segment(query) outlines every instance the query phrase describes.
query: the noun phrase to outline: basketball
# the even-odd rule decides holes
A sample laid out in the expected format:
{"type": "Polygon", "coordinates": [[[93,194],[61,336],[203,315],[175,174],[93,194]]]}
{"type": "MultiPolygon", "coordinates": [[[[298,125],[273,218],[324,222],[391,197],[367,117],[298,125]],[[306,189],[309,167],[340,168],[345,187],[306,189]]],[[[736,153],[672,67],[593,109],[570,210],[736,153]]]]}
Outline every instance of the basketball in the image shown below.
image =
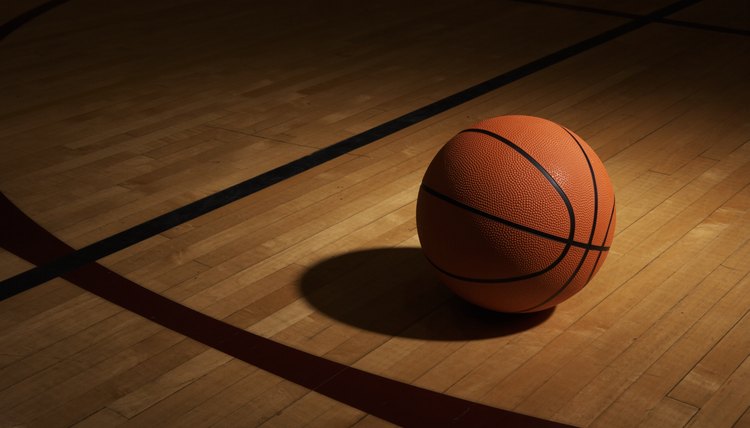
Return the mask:
{"type": "Polygon", "coordinates": [[[571,130],[545,119],[527,116],[502,116],[482,121],[458,133],[439,151],[426,170],[418,195],[416,215],[419,239],[425,256],[434,267],[439,279],[459,296],[481,307],[502,312],[536,312],[552,307],[576,294],[591,280],[605,260],[614,235],[615,221],[615,199],[611,182],[603,164],[590,146],[571,130]]]}

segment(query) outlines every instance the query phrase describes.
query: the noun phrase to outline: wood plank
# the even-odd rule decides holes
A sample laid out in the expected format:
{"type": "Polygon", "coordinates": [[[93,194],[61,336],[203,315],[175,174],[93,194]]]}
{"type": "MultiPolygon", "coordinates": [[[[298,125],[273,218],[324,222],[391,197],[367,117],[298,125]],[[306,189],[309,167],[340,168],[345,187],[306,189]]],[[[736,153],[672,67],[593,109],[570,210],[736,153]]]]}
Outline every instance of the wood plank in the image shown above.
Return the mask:
{"type": "Polygon", "coordinates": [[[367,416],[361,419],[351,426],[353,428],[392,428],[396,426],[395,425],[371,415],[367,415],[367,416]]]}
{"type": "Polygon", "coordinates": [[[242,424],[257,426],[261,425],[280,412],[292,403],[298,400],[307,393],[306,389],[298,385],[285,381],[281,381],[271,388],[267,389],[263,393],[247,402],[233,412],[217,422],[215,425],[219,427],[233,427],[242,424]]]}
{"type": "MultiPolygon", "coordinates": [[[[209,398],[203,404],[173,418],[171,423],[177,426],[213,426],[220,421],[245,408],[251,400],[262,401],[263,395],[275,388],[283,381],[279,378],[262,371],[253,368],[248,375],[243,377],[209,398]]],[[[133,420],[137,422],[137,417],[133,420]]]]}
{"type": "Polygon", "coordinates": [[[733,426],[733,428],[745,428],[749,426],[750,426],[750,406],[748,406],[748,408],[743,415],[738,420],[733,426]]]}
{"type": "MultiPolygon", "coordinates": [[[[134,416],[124,425],[139,426],[152,426],[156,424],[171,424],[181,415],[185,414],[202,405],[205,401],[246,377],[256,369],[241,361],[234,359],[212,370],[204,376],[190,383],[183,388],[168,396],[134,416]]],[[[135,393],[140,393],[138,389],[135,393]]]]}
{"type": "MultiPolygon", "coordinates": [[[[747,369],[750,285],[750,143],[746,124],[750,46],[744,36],[652,23],[199,217],[104,258],[100,262],[138,284],[223,321],[303,351],[393,379],[471,400],[582,426],[746,425],[748,420],[747,369]],[[424,170],[442,144],[479,119],[506,114],[531,114],[555,120],[582,135],[605,161],[617,193],[618,223],[607,263],[587,287],[552,311],[527,317],[494,316],[461,302],[436,280],[420,252],[414,216],[416,194],[424,170]]],[[[357,4],[280,2],[248,5],[239,1],[171,0],[157,4],[138,0],[113,6],[84,1],[69,2],[29,23],[2,43],[9,60],[0,63],[0,187],[22,210],[75,248],[86,245],[429,104],[492,77],[626,22],[625,18],[525,2],[381,2],[357,4]]],[[[310,391],[169,331],[56,279],[0,303],[0,425],[53,426],[391,426],[388,422],[310,391]]],[[[697,3],[675,17],[737,26],[743,10],[736,0],[697,3]]],[[[575,3],[644,14],[671,2],[632,1],[614,6],[588,1],[575,3]]],[[[0,251],[0,275],[11,276],[31,266],[0,251]]],[[[22,9],[19,2],[0,6],[0,15],[22,9]]]]}
{"type": "MultiPolygon", "coordinates": [[[[654,290],[651,284],[666,280],[681,266],[675,263],[675,258],[684,256],[688,248],[692,251],[698,251],[704,245],[708,244],[721,229],[715,229],[711,234],[698,230],[681,238],[671,247],[632,279],[631,285],[617,289],[620,296],[617,300],[609,299],[579,322],[580,327],[568,331],[562,336],[579,343],[583,337],[584,342],[596,337],[606,329],[608,334],[615,334],[611,328],[617,315],[606,307],[610,305],[618,311],[627,311],[624,302],[629,301],[635,304],[643,299],[642,293],[647,296],[654,290]],[[579,329],[584,336],[570,334],[579,329]],[[594,318],[594,314],[599,314],[600,319],[594,318]]],[[[530,381],[540,375],[539,381],[545,383],[544,390],[556,395],[555,388],[571,388],[576,382],[571,379],[565,379],[558,366],[543,364],[530,366],[528,371],[521,369],[512,374],[506,382],[515,379],[515,383],[502,383],[496,387],[498,392],[491,397],[500,399],[505,406],[512,407],[519,403],[511,401],[513,396],[518,401],[541,385],[530,381]],[[553,386],[546,378],[554,372],[561,380],[553,386]]],[[[563,347],[569,351],[550,352],[543,355],[559,361],[573,355],[573,350],[576,349],[577,358],[570,363],[576,365],[577,369],[571,369],[570,373],[582,373],[592,369],[594,361],[580,359],[587,353],[573,344],[563,347]]],[[[622,342],[619,337],[603,348],[598,347],[590,348],[588,352],[604,352],[613,351],[632,341],[632,337],[622,342]]],[[[619,325],[618,329],[629,330],[633,326],[623,321],[617,321],[619,325]]],[[[551,411],[554,407],[548,401],[544,406],[551,411]]],[[[643,300],[651,305],[659,303],[648,300],[643,300]]],[[[693,281],[700,280],[701,276],[698,273],[693,281]]],[[[580,386],[584,378],[577,377],[580,386]]],[[[558,395],[561,399],[567,395],[558,395]]],[[[665,242],[659,239],[659,243],[665,242]]]]}
{"type": "Polygon", "coordinates": [[[45,312],[85,293],[84,291],[60,279],[56,279],[27,291],[11,299],[0,302],[0,331],[7,331],[30,319],[34,318],[40,313],[45,312]]]}
{"type": "Polygon", "coordinates": [[[345,406],[329,398],[313,392],[310,392],[301,398],[293,403],[289,406],[259,425],[263,427],[278,427],[280,428],[292,426],[349,426],[365,416],[359,411],[347,411],[343,409],[345,406]],[[327,414],[334,417],[323,417],[327,414]],[[335,415],[331,410],[336,409],[335,415]]]}
{"type": "Polygon", "coordinates": [[[121,415],[107,408],[104,408],[89,416],[72,426],[78,428],[89,428],[110,427],[119,426],[125,423],[127,419],[121,415]]]}
{"type": "Polygon", "coordinates": [[[750,357],[746,357],[744,361],[719,388],[716,392],[701,408],[695,416],[690,422],[689,426],[694,427],[723,426],[731,426],[738,422],[746,410],[750,405],[750,390],[747,386],[750,382],[750,357]]]}
{"type": "MultiPolygon", "coordinates": [[[[698,410],[693,406],[668,397],[664,397],[657,403],[655,407],[646,414],[644,419],[639,424],[639,426],[648,427],[682,426],[686,425],[698,410]]],[[[602,427],[607,425],[598,425],[602,427]]]]}
{"type": "Polygon", "coordinates": [[[750,314],[745,313],[725,335],[721,336],[715,345],[670,392],[669,396],[701,408],[714,395],[724,382],[742,363],[750,351],[750,341],[747,336],[747,332],[750,327],[750,314]]]}
{"type": "Polygon", "coordinates": [[[203,376],[208,372],[228,362],[232,358],[216,350],[208,350],[177,367],[165,373],[152,382],[109,404],[108,407],[126,417],[131,418],[136,415],[203,376]]]}
{"type": "MultiPolygon", "coordinates": [[[[699,285],[700,289],[696,290],[677,304],[659,320],[659,325],[645,332],[619,356],[604,369],[569,402],[556,416],[560,419],[580,425],[589,425],[617,399],[626,389],[636,381],[658,357],[663,355],[674,342],[674,339],[679,337],[691,326],[690,321],[685,320],[684,314],[688,313],[697,318],[705,314],[706,310],[728,291],[741,276],[735,271],[720,271],[721,273],[710,275],[699,285]]],[[[632,423],[632,419],[619,421],[622,426],[632,423]]]]}
{"type": "MultiPolygon", "coordinates": [[[[741,304],[747,303],[750,298],[748,279],[744,279],[736,285],[683,335],[663,354],[604,412],[593,423],[603,426],[629,425],[639,417],[625,417],[625,415],[642,415],[647,418],[641,421],[646,424],[657,424],[658,418],[651,413],[659,414],[667,409],[657,409],[664,405],[668,409],[677,403],[671,403],[673,392],[669,392],[679,383],[684,382],[683,378],[715,344],[715,338],[724,336],[732,327],[736,319],[741,316],[741,304]]],[[[678,409],[687,406],[697,411],[697,407],[678,400],[678,409]]],[[[718,271],[724,270],[719,266],[718,271]]]]}
{"type": "Polygon", "coordinates": [[[87,417],[91,412],[135,391],[167,372],[191,359],[205,350],[205,346],[183,338],[172,332],[161,331],[117,355],[113,356],[90,368],[79,369],[74,376],[63,380],[33,399],[11,409],[11,415],[17,418],[36,420],[40,425],[53,426],[68,426],[87,417]],[[44,411],[40,412],[36,406],[40,403],[45,403],[44,411]]]}

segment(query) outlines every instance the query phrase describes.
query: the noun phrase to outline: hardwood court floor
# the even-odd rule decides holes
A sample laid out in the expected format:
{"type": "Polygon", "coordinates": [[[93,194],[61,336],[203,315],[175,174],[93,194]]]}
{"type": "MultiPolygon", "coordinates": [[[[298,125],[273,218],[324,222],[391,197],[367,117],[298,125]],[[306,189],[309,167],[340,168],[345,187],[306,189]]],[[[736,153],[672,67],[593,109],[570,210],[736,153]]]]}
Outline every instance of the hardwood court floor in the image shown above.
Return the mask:
{"type": "MultiPolygon", "coordinates": [[[[705,0],[513,81],[273,185],[104,256],[97,262],[131,281],[190,308],[279,343],[381,376],[478,403],[577,426],[671,426],[750,427],[750,88],[750,10],[745,0],[705,0]],[[530,317],[507,317],[483,312],[458,301],[435,281],[420,252],[414,221],[415,199],[423,172],[438,149],[457,132],[480,119],[507,113],[546,117],[576,131],[597,151],[609,171],[617,195],[617,229],[605,267],[582,292],[553,310],[530,317]]],[[[185,0],[108,2],[70,0],[22,25],[0,43],[0,190],[24,213],[73,248],[82,248],[618,26],[672,3],[668,0],[616,2],[576,1],[259,2],[185,0]]],[[[0,426],[388,426],[389,422],[277,376],[151,321],[56,277],[0,302],[0,426]]],[[[0,279],[10,279],[34,266],[9,251],[0,250],[0,279]]],[[[0,6],[0,19],[5,23],[42,2],[9,1],[0,6]]]]}

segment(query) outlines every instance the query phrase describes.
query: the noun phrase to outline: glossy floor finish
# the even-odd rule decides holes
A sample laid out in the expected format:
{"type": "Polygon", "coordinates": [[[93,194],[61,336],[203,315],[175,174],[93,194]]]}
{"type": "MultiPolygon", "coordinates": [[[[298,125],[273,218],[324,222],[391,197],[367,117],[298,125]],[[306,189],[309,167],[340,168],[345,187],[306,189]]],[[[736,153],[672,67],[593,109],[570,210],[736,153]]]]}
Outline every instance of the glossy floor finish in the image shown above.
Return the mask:
{"type": "MultiPolygon", "coordinates": [[[[520,414],[576,426],[750,426],[750,6],[740,0],[598,2],[594,1],[344,2],[137,1],[118,3],[69,0],[18,24],[0,43],[0,190],[4,195],[0,303],[0,426],[386,426],[429,417],[431,397],[484,412],[485,422],[520,414]],[[617,228],[607,263],[584,291],[550,311],[522,316],[495,315],[462,303],[436,282],[420,251],[414,219],[416,195],[426,166],[445,141],[480,119],[505,114],[539,115],[571,128],[597,151],[612,177],[617,199],[617,228]],[[351,372],[415,392],[393,405],[378,400],[378,387],[351,372]],[[284,352],[262,360],[257,343],[305,356],[312,366],[284,364],[284,352]],[[306,382],[331,367],[332,377],[306,382]]],[[[9,1],[0,6],[0,22],[10,22],[43,2],[9,1]]],[[[465,415],[464,424],[482,422],[465,415]]]]}

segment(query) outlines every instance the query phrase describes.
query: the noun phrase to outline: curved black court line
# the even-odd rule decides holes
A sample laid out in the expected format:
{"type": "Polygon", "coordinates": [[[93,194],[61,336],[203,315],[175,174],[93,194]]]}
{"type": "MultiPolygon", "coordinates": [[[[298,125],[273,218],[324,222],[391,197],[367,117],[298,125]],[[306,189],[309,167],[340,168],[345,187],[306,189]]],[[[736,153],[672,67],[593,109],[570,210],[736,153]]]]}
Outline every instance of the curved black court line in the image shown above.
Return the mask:
{"type": "MultiPolygon", "coordinates": [[[[496,427],[500,426],[561,428],[567,425],[477,403],[376,375],[284,345],[234,326],[182,305],[133,282],[93,261],[65,273],[61,277],[85,290],[172,330],[266,371],[345,404],[400,426],[413,427],[431,426],[496,427]]],[[[33,263],[41,264],[75,250],[34,222],[0,192],[0,215],[4,220],[4,227],[0,233],[0,246],[12,253],[33,263]]]]}
{"type": "Polygon", "coordinates": [[[114,253],[263,189],[291,177],[418,123],[536,72],[552,66],[564,60],[598,46],[676,12],[702,0],[680,0],[665,7],[562,49],[473,86],[315,152],[181,207],[53,260],[0,282],[0,301],[50,280],[64,273],[114,253]]]}
{"type": "Polygon", "coordinates": [[[32,20],[49,11],[61,5],[70,1],[71,0],[51,0],[36,7],[0,25],[0,42],[13,32],[17,30],[32,20]]]}
{"type": "MultiPolygon", "coordinates": [[[[592,244],[596,229],[598,213],[598,190],[596,180],[596,175],[590,160],[585,150],[579,140],[566,128],[562,127],[575,142],[581,151],[585,159],[591,176],[593,188],[594,200],[594,211],[588,245],[592,244]]],[[[528,312],[533,311],[549,302],[561,294],[570,284],[577,275],[585,262],[588,256],[590,249],[586,248],[575,270],[566,282],[555,292],[541,303],[526,309],[520,312],[528,312]]],[[[600,252],[598,256],[602,256],[600,252]]]]}

